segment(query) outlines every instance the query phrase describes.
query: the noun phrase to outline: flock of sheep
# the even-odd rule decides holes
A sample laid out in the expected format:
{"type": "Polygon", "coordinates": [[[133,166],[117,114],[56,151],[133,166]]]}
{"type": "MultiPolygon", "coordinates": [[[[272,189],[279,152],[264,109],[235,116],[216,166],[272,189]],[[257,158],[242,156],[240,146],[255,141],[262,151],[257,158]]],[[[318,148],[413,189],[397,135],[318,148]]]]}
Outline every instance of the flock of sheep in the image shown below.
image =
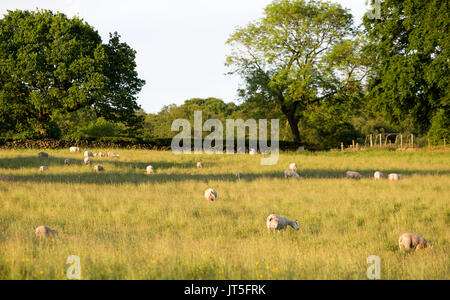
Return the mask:
{"type": "MultiPolygon", "coordinates": [[[[398,243],[400,249],[404,248],[408,250],[413,249],[428,248],[432,248],[432,244],[420,235],[407,233],[400,236],[398,243]]],[[[285,230],[289,225],[296,230],[299,230],[298,220],[291,220],[283,216],[272,214],[267,217],[266,224],[268,230],[276,230],[274,231],[285,230]]],[[[114,158],[121,156],[113,152],[101,152],[94,154],[90,151],[84,151],[84,161],[85,165],[91,165],[91,157],[105,157],[114,158]]],[[[57,235],[58,231],[52,228],[45,226],[39,226],[35,231],[36,236],[42,238],[57,235]]],[[[296,163],[289,164],[289,170],[284,170],[284,175],[286,179],[293,178],[301,179],[298,173],[298,167],[296,163]]],[[[214,201],[218,198],[218,194],[216,190],[210,188],[205,191],[204,198],[210,201],[214,201]]],[[[360,179],[364,177],[359,172],[353,171],[346,172],[346,177],[350,179],[360,179]]],[[[391,181],[398,181],[402,179],[401,175],[393,173],[388,175],[388,179],[391,181]]],[[[378,170],[374,175],[375,180],[380,180],[385,178],[384,174],[378,170]]],[[[155,172],[153,166],[149,165],[146,169],[146,174],[152,174],[155,172]]],[[[101,172],[105,170],[101,165],[94,165],[94,171],[101,172]]],[[[70,147],[70,153],[81,152],[80,148],[76,147],[70,147]]],[[[236,177],[239,181],[245,175],[241,172],[236,173],[236,177]]],[[[48,166],[40,166],[40,172],[44,172],[49,170],[48,166]]],[[[43,152],[38,153],[38,157],[48,157],[48,153],[43,152]]],[[[0,176],[0,181],[8,181],[10,177],[4,176],[0,176]]],[[[197,168],[199,169],[203,168],[203,162],[197,162],[197,168]]],[[[70,159],[66,159],[64,162],[65,165],[70,165],[71,163],[70,159]]]]}

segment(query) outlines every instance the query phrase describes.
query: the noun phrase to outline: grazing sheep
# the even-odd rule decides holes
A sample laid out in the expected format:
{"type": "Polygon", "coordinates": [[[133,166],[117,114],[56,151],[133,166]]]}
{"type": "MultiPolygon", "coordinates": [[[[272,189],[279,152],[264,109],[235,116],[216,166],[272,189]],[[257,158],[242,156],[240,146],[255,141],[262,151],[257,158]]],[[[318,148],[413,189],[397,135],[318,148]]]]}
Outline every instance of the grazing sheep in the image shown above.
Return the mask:
{"type": "Polygon", "coordinates": [[[44,152],[39,152],[38,155],[38,157],[43,158],[45,158],[49,157],[48,153],[44,152]]]}
{"type": "Polygon", "coordinates": [[[395,173],[393,174],[389,174],[388,179],[391,181],[397,181],[402,180],[402,176],[399,174],[395,174],[395,173]]]}
{"type": "Polygon", "coordinates": [[[71,153],[81,152],[81,149],[78,147],[70,147],[70,149],[69,149],[71,153]]]}
{"type": "Polygon", "coordinates": [[[153,174],[154,172],[153,166],[149,165],[150,166],[147,166],[146,170],[147,174],[153,174]]]}
{"type": "Polygon", "coordinates": [[[299,230],[298,220],[290,220],[285,217],[273,214],[272,214],[267,217],[267,219],[266,224],[268,229],[271,230],[283,230],[287,228],[287,226],[291,226],[293,228],[297,230],[299,230]]]}
{"type": "Polygon", "coordinates": [[[300,179],[300,176],[298,175],[299,174],[291,170],[285,170],[284,173],[284,175],[286,179],[291,178],[296,178],[300,179]]]}
{"type": "Polygon", "coordinates": [[[90,165],[91,163],[91,161],[89,157],[85,157],[84,160],[84,164],[86,165],[90,165]]]}
{"type": "Polygon", "coordinates": [[[94,166],[94,171],[97,172],[101,172],[105,171],[104,167],[99,165],[95,165],[97,166],[94,166]]]}
{"type": "Polygon", "coordinates": [[[64,164],[65,165],[70,166],[71,164],[71,160],[69,159],[65,159],[64,164]]]}
{"type": "Polygon", "coordinates": [[[84,157],[93,157],[94,156],[92,152],[90,151],[85,151],[84,153],[84,157]]]}
{"type": "Polygon", "coordinates": [[[204,195],[207,200],[214,201],[217,199],[217,193],[213,188],[212,190],[211,188],[206,190],[204,195]]]}
{"type": "Polygon", "coordinates": [[[202,162],[197,162],[196,167],[197,165],[198,170],[199,169],[203,168],[203,166],[202,162]]]}
{"type": "Polygon", "coordinates": [[[239,180],[245,175],[241,172],[240,172],[236,173],[237,180],[238,178],[239,180]]]}
{"type": "Polygon", "coordinates": [[[107,155],[107,157],[113,158],[117,158],[121,156],[113,152],[108,152],[107,155]]]}
{"type": "Polygon", "coordinates": [[[49,170],[49,167],[47,166],[41,166],[39,169],[40,172],[44,172],[49,170]]]}
{"type": "Polygon", "coordinates": [[[407,250],[415,249],[416,251],[421,248],[431,248],[434,246],[423,237],[419,235],[415,234],[406,233],[406,234],[401,235],[399,239],[399,245],[400,251],[403,247],[407,250]]]}
{"type": "Polygon", "coordinates": [[[38,238],[45,238],[51,236],[57,235],[58,233],[58,231],[49,227],[45,226],[40,226],[36,228],[35,233],[38,238]]]}
{"type": "Polygon", "coordinates": [[[374,173],[374,176],[375,180],[379,180],[384,178],[384,174],[381,172],[378,171],[374,173]]]}
{"type": "Polygon", "coordinates": [[[9,181],[10,179],[10,177],[6,176],[0,176],[0,181],[9,181]]]}
{"type": "Polygon", "coordinates": [[[249,154],[252,155],[256,155],[257,154],[257,150],[253,148],[252,147],[249,151],[249,154]]]}
{"type": "Polygon", "coordinates": [[[352,179],[361,179],[363,177],[359,172],[349,171],[347,172],[346,173],[346,177],[352,179]]]}
{"type": "Polygon", "coordinates": [[[289,165],[289,169],[295,172],[298,170],[297,164],[295,163],[293,163],[289,165]]]}
{"type": "Polygon", "coordinates": [[[98,157],[106,157],[109,155],[105,152],[100,152],[98,153],[97,153],[93,156],[98,157]]]}

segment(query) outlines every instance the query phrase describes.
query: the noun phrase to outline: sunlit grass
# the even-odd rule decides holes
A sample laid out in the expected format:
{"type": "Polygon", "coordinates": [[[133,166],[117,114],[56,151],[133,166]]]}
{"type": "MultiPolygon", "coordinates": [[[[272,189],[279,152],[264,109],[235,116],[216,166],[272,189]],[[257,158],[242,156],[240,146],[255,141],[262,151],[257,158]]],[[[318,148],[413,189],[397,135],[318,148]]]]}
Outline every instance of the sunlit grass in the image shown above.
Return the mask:
{"type": "Polygon", "coordinates": [[[367,257],[374,254],[381,257],[382,279],[450,279],[449,242],[450,234],[450,155],[446,153],[361,152],[357,153],[282,153],[276,166],[260,166],[259,156],[237,155],[186,155],[176,156],[170,152],[115,150],[121,155],[120,159],[94,158],[94,164],[104,165],[106,172],[98,174],[93,171],[93,166],[84,166],[82,153],[70,153],[66,150],[50,151],[50,159],[39,159],[36,151],[0,151],[0,174],[11,177],[9,182],[0,182],[0,279],[66,279],[66,260],[71,254],[81,257],[82,279],[366,279],[367,257]],[[397,238],[406,231],[421,234],[433,243],[434,249],[411,253],[399,252],[397,238]],[[278,234],[268,233],[265,226],[266,216],[276,213],[299,221],[300,231],[289,229],[278,234]],[[40,225],[47,225],[61,232],[56,239],[36,241],[33,230],[40,225]],[[297,163],[304,181],[285,180],[282,173],[292,161],[297,163]],[[376,181],[371,178],[376,170],[386,173],[396,172],[405,176],[401,182],[376,181]],[[212,204],[203,198],[203,192],[210,186],[218,192],[218,200],[212,204]],[[346,170],[360,171],[366,178],[358,181],[344,179],[346,170]],[[146,176],[145,167],[150,164],[155,167],[156,174],[146,176]],[[49,171],[41,175],[38,171],[40,165],[49,165],[49,171]],[[242,171],[246,176],[239,182],[233,175],[242,171]],[[64,166],[64,158],[72,159],[72,166],[64,166]],[[196,161],[204,162],[204,169],[196,169],[196,161]]]}

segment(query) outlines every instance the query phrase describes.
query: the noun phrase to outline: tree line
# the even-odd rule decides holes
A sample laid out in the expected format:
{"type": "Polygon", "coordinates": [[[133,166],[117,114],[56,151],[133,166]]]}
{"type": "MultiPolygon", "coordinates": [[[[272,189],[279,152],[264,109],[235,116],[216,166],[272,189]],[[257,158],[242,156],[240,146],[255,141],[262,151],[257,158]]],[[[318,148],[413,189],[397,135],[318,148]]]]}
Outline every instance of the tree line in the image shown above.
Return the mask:
{"type": "Polygon", "coordinates": [[[239,101],[234,103],[215,98],[190,99],[181,105],[166,105],[156,114],[146,114],[137,103],[137,95],[145,83],[136,72],[135,51],[121,40],[117,33],[110,34],[109,42],[104,43],[93,27],[77,17],[70,19],[63,14],[46,10],[28,11],[9,11],[0,21],[0,136],[14,138],[34,138],[81,139],[101,137],[170,138],[177,133],[170,130],[173,120],[180,118],[192,120],[194,110],[202,110],[204,118],[227,119],[280,119],[280,138],[302,144],[329,148],[363,138],[369,134],[388,132],[413,132],[435,143],[450,135],[449,71],[449,17],[448,1],[410,1],[386,0],[381,2],[381,13],[379,18],[364,17],[362,26],[356,27],[350,11],[337,4],[323,1],[279,0],[267,5],[262,17],[232,32],[227,42],[231,50],[225,61],[231,73],[238,74],[245,84],[239,91],[239,101]]]}

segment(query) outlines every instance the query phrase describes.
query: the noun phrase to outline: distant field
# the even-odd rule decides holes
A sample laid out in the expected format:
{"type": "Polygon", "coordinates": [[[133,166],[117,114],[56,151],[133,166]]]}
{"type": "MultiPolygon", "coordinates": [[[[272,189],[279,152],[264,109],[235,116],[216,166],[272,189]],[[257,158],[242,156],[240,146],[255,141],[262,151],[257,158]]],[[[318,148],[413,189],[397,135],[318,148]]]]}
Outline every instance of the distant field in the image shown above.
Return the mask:
{"type": "Polygon", "coordinates": [[[93,158],[94,163],[103,165],[107,172],[95,174],[92,166],[84,166],[82,153],[71,153],[67,150],[48,151],[50,158],[37,158],[37,151],[0,151],[0,175],[10,176],[10,182],[0,182],[0,279],[66,279],[67,259],[71,254],[81,257],[82,279],[366,279],[367,257],[373,255],[381,257],[381,279],[450,279],[450,153],[428,152],[406,153],[382,151],[347,153],[282,153],[277,166],[260,166],[259,156],[237,155],[190,155],[176,156],[170,152],[113,150],[121,155],[120,159],[93,158]],[[399,235],[407,232],[422,234],[433,243],[434,248],[411,253],[399,252],[397,242],[399,235]],[[265,223],[271,212],[299,221],[300,231],[290,228],[285,232],[268,234],[265,223]],[[37,242],[33,230],[40,225],[47,225],[60,231],[57,239],[37,242]],[[372,176],[378,170],[386,173],[395,172],[404,175],[404,180],[399,182],[375,181],[372,176]],[[282,174],[291,162],[297,162],[303,180],[285,180],[282,174]],[[204,191],[210,186],[218,192],[218,200],[212,204],[203,198],[204,191]],[[345,179],[347,170],[360,171],[366,178],[359,181],[345,179]],[[150,164],[154,166],[156,174],[145,175],[145,167],[150,164]],[[50,169],[47,174],[38,174],[40,165],[48,165],[50,169]],[[238,182],[233,175],[239,171],[245,173],[245,178],[238,182]],[[195,169],[196,161],[204,162],[204,169],[195,169]],[[65,157],[73,160],[69,167],[63,165],[65,157]]]}

